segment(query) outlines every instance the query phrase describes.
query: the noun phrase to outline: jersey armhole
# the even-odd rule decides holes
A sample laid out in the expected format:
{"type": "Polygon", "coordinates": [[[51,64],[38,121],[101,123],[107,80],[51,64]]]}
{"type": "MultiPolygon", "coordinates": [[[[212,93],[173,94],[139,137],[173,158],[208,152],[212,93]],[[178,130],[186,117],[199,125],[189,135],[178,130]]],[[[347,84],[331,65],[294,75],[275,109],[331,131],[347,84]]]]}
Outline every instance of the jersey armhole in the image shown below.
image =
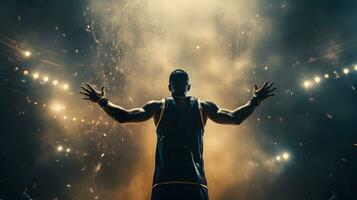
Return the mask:
{"type": "Polygon", "coordinates": [[[198,103],[198,108],[199,112],[202,125],[203,129],[205,127],[203,115],[203,109],[201,105],[201,100],[199,99],[197,99],[198,103]]]}
{"type": "Polygon", "coordinates": [[[160,107],[160,113],[158,121],[156,125],[156,127],[158,127],[162,119],[164,113],[165,107],[165,102],[166,102],[164,97],[161,101],[162,103],[160,107]]]}

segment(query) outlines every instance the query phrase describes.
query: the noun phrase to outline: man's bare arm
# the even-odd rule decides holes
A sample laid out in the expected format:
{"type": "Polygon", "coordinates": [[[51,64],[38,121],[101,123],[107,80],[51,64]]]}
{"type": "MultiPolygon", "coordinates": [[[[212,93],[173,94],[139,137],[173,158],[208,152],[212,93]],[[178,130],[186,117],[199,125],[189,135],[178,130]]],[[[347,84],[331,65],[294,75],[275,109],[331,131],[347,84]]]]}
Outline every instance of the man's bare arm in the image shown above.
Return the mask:
{"type": "Polygon", "coordinates": [[[255,109],[261,102],[269,97],[276,95],[273,92],[278,88],[272,88],[273,83],[272,81],[269,85],[266,81],[259,90],[255,84],[254,93],[250,100],[244,105],[239,107],[234,110],[231,110],[220,108],[214,103],[209,101],[202,101],[201,103],[205,116],[213,121],[217,123],[224,124],[239,124],[243,122],[246,118],[252,114],[255,109]]]}
{"type": "Polygon", "coordinates": [[[235,124],[237,125],[244,121],[250,114],[254,111],[255,107],[250,101],[244,105],[235,109],[236,110],[230,110],[222,108],[219,108],[215,103],[208,101],[202,101],[201,103],[204,112],[207,117],[208,118],[217,123],[224,124],[235,124]]]}
{"type": "Polygon", "coordinates": [[[151,101],[147,103],[141,108],[136,108],[128,110],[119,106],[116,105],[107,100],[103,100],[99,102],[100,105],[107,114],[117,121],[121,123],[136,122],[142,122],[147,120],[154,116],[159,111],[161,103],[160,101],[151,101]]]}
{"type": "Polygon", "coordinates": [[[89,100],[95,103],[98,103],[103,110],[110,116],[114,119],[121,123],[132,122],[140,122],[145,121],[156,115],[160,111],[161,101],[151,101],[147,103],[141,108],[135,108],[129,110],[116,105],[110,102],[106,97],[104,87],[102,87],[101,91],[96,90],[93,86],[88,83],[87,82],[86,86],[82,86],[83,91],[79,92],[85,96],[83,99],[89,100]]]}

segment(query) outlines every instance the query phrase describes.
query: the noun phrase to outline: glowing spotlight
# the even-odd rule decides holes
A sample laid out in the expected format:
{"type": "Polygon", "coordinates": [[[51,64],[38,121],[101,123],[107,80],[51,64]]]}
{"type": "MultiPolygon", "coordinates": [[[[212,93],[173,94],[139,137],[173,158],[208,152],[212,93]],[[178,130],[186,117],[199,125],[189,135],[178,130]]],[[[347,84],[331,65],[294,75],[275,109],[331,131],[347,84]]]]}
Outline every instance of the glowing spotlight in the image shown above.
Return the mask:
{"type": "Polygon", "coordinates": [[[303,82],[303,86],[307,89],[309,89],[312,85],[313,84],[309,81],[307,80],[303,82]]]}
{"type": "Polygon", "coordinates": [[[58,80],[54,80],[52,83],[54,84],[52,85],[56,85],[54,86],[58,85],[58,80]]]}
{"type": "Polygon", "coordinates": [[[24,57],[28,58],[29,57],[31,56],[31,52],[29,51],[24,51],[23,53],[24,57]]]}
{"type": "Polygon", "coordinates": [[[276,160],[279,161],[281,161],[281,157],[280,156],[276,156],[276,160]]]}
{"type": "Polygon", "coordinates": [[[53,112],[59,112],[65,109],[65,108],[62,104],[58,103],[53,103],[50,107],[53,112]]]}
{"type": "Polygon", "coordinates": [[[58,147],[57,145],[57,150],[58,152],[62,152],[63,150],[63,146],[59,145],[58,147]]]}
{"type": "Polygon", "coordinates": [[[329,74],[325,73],[327,74],[324,74],[324,78],[327,79],[329,78],[329,74]]]}
{"type": "Polygon", "coordinates": [[[285,160],[289,160],[290,156],[290,154],[286,152],[282,154],[282,158],[285,160]]]}
{"type": "Polygon", "coordinates": [[[351,71],[347,68],[344,68],[343,71],[344,74],[347,74],[351,71]]]}
{"type": "Polygon", "coordinates": [[[34,73],[33,76],[34,79],[38,79],[39,77],[39,73],[34,73]]]}
{"type": "Polygon", "coordinates": [[[43,79],[44,82],[48,82],[49,78],[48,76],[44,76],[43,79]]]}
{"type": "Polygon", "coordinates": [[[67,153],[71,152],[71,150],[72,149],[68,148],[66,150],[67,153]]]}
{"type": "Polygon", "coordinates": [[[69,85],[67,84],[63,84],[62,88],[65,90],[67,90],[69,87],[69,85]]]}
{"type": "Polygon", "coordinates": [[[28,75],[29,73],[29,71],[28,70],[24,70],[23,73],[24,75],[28,75]]]}
{"type": "Polygon", "coordinates": [[[315,82],[318,83],[322,80],[321,79],[319,76],[315,76],[314,79],[315,82]]]}
{"type": "Polygon", "coordinates": [[[354,71],[355,69],[357,72],[357,65],[355,65],[354,67],[354,71]]]}

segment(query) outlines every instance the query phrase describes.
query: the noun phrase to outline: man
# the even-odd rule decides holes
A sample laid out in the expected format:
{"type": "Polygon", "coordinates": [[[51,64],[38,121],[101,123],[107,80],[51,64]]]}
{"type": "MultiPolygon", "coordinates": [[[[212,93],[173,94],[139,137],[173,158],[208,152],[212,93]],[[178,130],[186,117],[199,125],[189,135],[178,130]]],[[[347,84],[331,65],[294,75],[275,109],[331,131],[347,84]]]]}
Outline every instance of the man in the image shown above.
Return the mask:
{"type": "Polygon", "coordinates": [[[203,143],[204,127],[208,118],[217,123],[224,124],[239,124],[245,120],[263,100],[274,95],[272,92],[277,88],[272,88],[273,82],[269,83],[265,82],[262,87],[258,89],[256,84],[254,90],[254,94],[246,104],[232,111],[220,108],[215,103],[208,101],[201,101],[193,96],[186,96],[190,89],[189,78],[187,73],[181,69],[176,69],[170,74],[168,87],[172,95],[159,101],[151,101],[145,104],[142,108],[126,109],[115,105],[108,100],[105,95],[104,87],[99,91],[89,84],[82,86],[84,98],[98,104],[109,115],[120,123],[145,121],[153,117],[156,127],[157,137],[157,141],[155,163],[155,169],[152,187],[152,200],[208,200],[208,192],[207,183],[204,170],[203,149],[203,143]]]}

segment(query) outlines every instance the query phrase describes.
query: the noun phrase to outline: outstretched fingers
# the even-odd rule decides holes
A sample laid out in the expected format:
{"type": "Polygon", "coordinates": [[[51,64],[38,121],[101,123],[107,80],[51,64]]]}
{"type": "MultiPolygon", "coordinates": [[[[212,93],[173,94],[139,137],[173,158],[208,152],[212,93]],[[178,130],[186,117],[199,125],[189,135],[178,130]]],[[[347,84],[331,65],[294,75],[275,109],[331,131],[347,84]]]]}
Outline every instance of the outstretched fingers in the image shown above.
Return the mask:
{"type": "Polygon", "coordinates": [[[269,90],[268,89],[268,93],[270,93],[278,89],[276,88],[278,87],[275,87],[273,88],[269,90]]]}
{"type": "Polygon", "coordinates": [[[274,83],[273,81],[271,83],[270,81],[270,85],[269,83],[267,87],[268,89],[271,88],[274,83]]]}
{"type": "Polygon", "coordinates": [[[266,88],[266,87],[268,84],[267,80],[263,85],[262,88],[266,88]]]}
{"type": "Polygon", "coordinates": [[[87,87],[92,91],[95,91],[94,87],[90,84],[88,83],[86,83],[87,87]]]}
{"type": "Polygon", "coordinates": [[[81,91],[78,92],[86,96],[89,96],[89,93],[81,91]]]}
{"type": "Polygon", "coordinates": [[[82,85],[81,88],[88,93],[92,92],[89,90],[89,89],[82,85]]]}

